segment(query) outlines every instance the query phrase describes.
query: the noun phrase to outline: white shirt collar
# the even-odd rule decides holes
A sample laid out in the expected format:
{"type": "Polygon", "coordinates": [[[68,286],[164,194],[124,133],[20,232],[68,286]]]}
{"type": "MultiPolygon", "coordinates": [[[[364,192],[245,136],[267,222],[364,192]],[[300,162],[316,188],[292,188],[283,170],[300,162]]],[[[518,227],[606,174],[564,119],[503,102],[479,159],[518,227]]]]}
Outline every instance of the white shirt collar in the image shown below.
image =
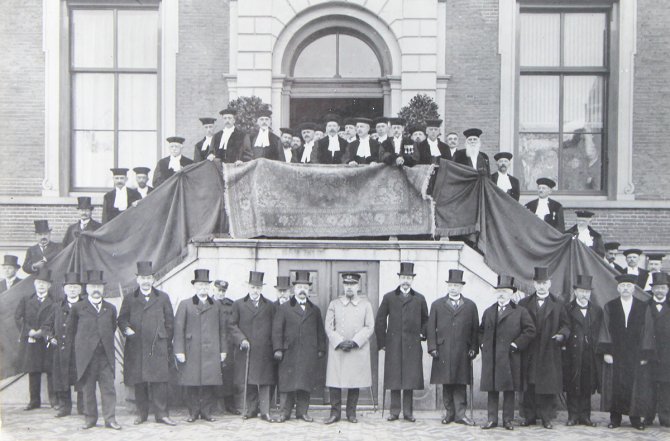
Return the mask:
{"type": "Polygon", "coordinates": [[[339,139],[338,135],[330,136],[329,134],[328,138],[329,138],[328,150],[332,152],[333,156],[335,152],[340,151],[339,139]]]}
{"type": "Polygon", "coordinates": [[[258,135],[255,142],[254,147],[267,147],[270,145],[269,138],[269,130],[264,128],[260,128],[262,129],[259,129],[258,135]]]}
{"type": "Polygon", "coordinates": [[[143,199],[144,198],[148,195],[148,186],[143,188],[137,187],[137,191],[139,192],[143,199]]]}
{"type": "Polygon", "coordinates": [[[356,154],[356,156],[366,158],[371,156],[370,142],[370,138],[371,137],[367,136],[364,138],[360,138],[359,141],[359,145],[356,154]]]}
{"type": "Polygon", "coordinates": [[[117,187],[115,187],[115,197],[113,206],[120,211],[125,211],[128,207],[128,200],[126,188],[125,186],[120,189],[117,187]]]}
{"type": "Polygon", "coordinates": [[[537,207],[535,214],[537,215],[537,217],[543,220],[546,215],[550,214],[550,211],[548,205],[548,198],[538,198],[538,202],[537,207]]]}
{"type": "Polygon", "coordinates": [[[505,172],[505,174],[498,172],[497,186],[500,188],[505,192],[512,189],[511,181],[510,181],[509,177],[505,172]]]}
{"type": "Polygon", "coordinates": [[[435,157],[437,156],[441,156],[441,153],[438,146],[438,140],[436,139],[433,141],[427,138],[428,146],[429,144],[431,156],[435,157]]]}
{"type": "Polygon", "coordinates": [[[340,298],[340,299],[342,303],[346,306],[351,303],[352,304],[355,306],[357,306],[360,300],[359,301],[358,295],[354,295],[354,296],[351,300],[345,295],[340,298]]]}
{"type": "Polygon", "coordinates": [[[312,152],[314,146],[314,142],[310,141],[309,143],[305,143],[304,145],[303,154],[301,158],[301,163],[306,163],[310,162],[310,160],[312,152]]]}
{"type": "Polygon", "coordinates": [[[182,167],[180,162],[182,155],[175,157],[171,155],[170,156],[168,168],[168,169],[172,169],[175,173],[176,172],[180,171],[182,167]]]}

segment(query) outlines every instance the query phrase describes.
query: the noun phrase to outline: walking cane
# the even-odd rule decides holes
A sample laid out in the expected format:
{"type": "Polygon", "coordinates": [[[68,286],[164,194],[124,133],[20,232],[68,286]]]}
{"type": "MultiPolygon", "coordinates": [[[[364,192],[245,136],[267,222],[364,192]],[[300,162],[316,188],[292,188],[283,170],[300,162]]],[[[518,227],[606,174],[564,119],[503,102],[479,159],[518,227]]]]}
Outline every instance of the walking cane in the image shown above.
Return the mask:
{"type": "Polygon", "coordinates": [[[385,403],[385,399],[386,395],[385,394],[386,390],[384,386],[383,388],[382,405],[382,420],[384,417],[385,403]]]}
{"type": "Polygon", "coordinates": [[[470,414],[470,418],[474,423],[474,419],[473,412],[474,412],[473,405],[473,387],[474,383],[473,368],[473,362],[471,358],[469,362],[470,372],[470,381],[471,379],[469,390],[469,394],[470,414]]]}
{"type": "Polygon", "coordinates": [[[247,418],[247,392],[248,386],[249,364],[251,347],[249,347],[246,352],[245,373],[244,385],[243,408],[243,418],[247,418]]]}

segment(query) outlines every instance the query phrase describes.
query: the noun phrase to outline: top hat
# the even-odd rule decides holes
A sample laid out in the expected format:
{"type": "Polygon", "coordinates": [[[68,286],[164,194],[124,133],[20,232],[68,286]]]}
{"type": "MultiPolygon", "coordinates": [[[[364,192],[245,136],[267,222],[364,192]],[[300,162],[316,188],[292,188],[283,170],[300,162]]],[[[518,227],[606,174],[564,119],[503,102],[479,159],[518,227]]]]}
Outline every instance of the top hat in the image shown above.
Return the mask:
{"type": "Polygon", "coordinates": [[[494,160],[498,161],[500,159],[506,159],[510,160],[513,158],[513,154],[509,152],[499,152],[494,155],[494,160]]]}
{"type": "Polygon", "coordinates": [[[19,269],[20,265],[18,263],[18,257],[13,255],[4,255],[4,260],[2,264],[3,265],[12,266],[19,269]]]}
{"type": "Polygon", "coordinates": [[[542,282],[549,280],[550,278],[547,267],[535,267],[534,270],[534,276],[533,280],[535,281],[542,282]]]}
{"type": "Polygon", "coordinates": [[[517,290],[517,289],[514,285],[514,277],[506,275],[499,275],[498,278],[496,289],[510,289],[514,292],[518,291],[517,290]]]}
{"type": "Polygon", "coordinates": [[[51,228],[49,227],[48,220],[35,220],[34,223],[35,233],[40,234],[47,233],[51,231],[51,228]]]}
{"type": "Polygon", "coordinates": [[[312,285],[312,283],[310,280],[310,275],[309,271],[297,271],[296,274],[296,278],[293,283],[294,285],[297,284],[305,284],[312,285]]]}
{"type": "Polygon", "coordinates": [[[152,262],[150,261],[138,261],[136,265],[137,265],[137,271],[136,275],[139,276],[150,276],[154,274],[152,267],[152,262]]]}
{"type": "Polygon", "coordinates": [[[651,274],[652,276],[652,281],[651,286],[662,285],[669,285],[668,276],[665,272],[656,272],[651,274]]]}
{"type": "Polygon", "coordinates": [[[227,281],[223,280],[215,280],[213,284],[216,288],[225,291],[227,291],[229,284],[227,281]]]}
{"type": "Polygon", "coordinates": [[[449,279],[445,282],[448,283],[455,283],[464,285],[466,283],[463,279],[463,271],[454,269],[455,270],[449,270],[449,279]]]}
{"type": "Polygon", "coordinates": [[[398,274],[399,276],[404,275],[411,276],[415,276],[414,269],[414,263],[410,262],[401,262],[400,265],[400,271],[398,274]]]}
{"type": "Polygon", "coordinates": [[[343,273],[342,276],[342,280],[344,284],[354,284],[359,283],[360,279],[360,274],[354,273],[343,273]]]}
{"type": "Polygon", "coordinates": [[[67,272],[64,277],[63,286],[72,284],[76,284],[80,285],[82,284],[79,273],[75,272],[67,272]]]}
{"type": "Polygon", "coordinates": [[[87,197],[83,196],[85,197],[78,197],[77,200],[77,209],[90,209],[92,210],[94,208],[91,202],[91,197],[87,197]]]}
{"type": "Polygon", "coordinates": [[[479,137],[482,135],[483,131],[477,128],[471,128],[464,131],[463,134],[464,135],[466,139],[473,136],[475,137],[479,137]]]}
{"type": "Polygon", "coordinates": [[[426,119],[425,122],[426,127],[437,127],[437,128],[441,127],[443,121],[440,119],[426,119]]]}
{"type": "Polygon", "coordinates": [[[604,243],[604,248],[607,250],[615,250],[619,248],[621,244],[618,242],[606,242],[608,243],[604,243]]]}
{"type": "Polygon", "coordinates": [[[536,182],[537,185],[545,185],[550,188],[554,188],[556,186],[556,182],[549,178],[543,177],[537,179],[536,182]]]}
{"type": "Polygon", "coordinates": [[[638,280],[637,276],[633,274],[620,274],[615,277],[616,281],[619,283],[629,283],[636,284],[638,280]]]}
{"type": "Polygon", "coordinates": [[[194,272],[194,279],[190,282],[193,284],[197,282],[201,282],[210,283],[209,276],[209,270],[205,269],[195,269],[194,272]]]}
{"type": "Polygon", "coordinates": [[[89,270],[88,269],[85,283],[87,284],[100,285],[105,285],[106,283],[104,280],[103,275],[103,271],[101,270],[89,270]]]}
{"type": "Polygon", "coordinates": [[[128,168],[110,168],[111,173],[112,171],[113,176],[126,176],[128,171],[128,168]]]}
{"type": "Polygon", "coordinates": [[[199,118],[199,119],[203,125],[212,124],[213,124],[216,122],[216,118],[206,117],[202,117],[204,118],[199,118]]]}
{"type": "Polygon", "coordinates": [[[185,138],[177,136],[171,136],[166,139],[167,142],[172,144],[173,143],[183,144],[185,142],[185,138]]]}
{"type": "Polygon", "coordinates": [[[275,286],[274,287],[278,290],[286,290],[290,289],[290,277],[288,276],[277,276],[277,281],[275,286]]]}
{"type": "Polygon", "coordinates": [[[51,277],[52,273],[52,271],[51,270],[44,267],[41,267],[35,277],[35,279],[45,281],[51,283],[52,281],[51,277]]]}
{"type": "Polygon", "coordinates": [[[631,254],[641,255],[643,253],[642,250],[633,248],[632,249],[628,249],[623,252],[624,255],[627,256],[631,254]]]}
{"type": "Polygon", "coordinates": [[[592,281],[593,277],[590,275],[580,275],[582,274],[578,275],[575,283],[573,286],[574,289],[580,289],[591,290],[592,288],[592,281]]]}
{"type": "Polygon", "coordinates": [[[132,169],[134,171],[136,175],[148,175],[150,171],[150,168],[148,167],[136,167],[132,169]]]}
{"type": "Polygon", "coordinates": [[[263,286],[264,284],[263,282],[264,274],[263,272],[251,271],[250,271],[249,275],[249,279],[248,283],[251,285],[256,286],[263,286]]]}

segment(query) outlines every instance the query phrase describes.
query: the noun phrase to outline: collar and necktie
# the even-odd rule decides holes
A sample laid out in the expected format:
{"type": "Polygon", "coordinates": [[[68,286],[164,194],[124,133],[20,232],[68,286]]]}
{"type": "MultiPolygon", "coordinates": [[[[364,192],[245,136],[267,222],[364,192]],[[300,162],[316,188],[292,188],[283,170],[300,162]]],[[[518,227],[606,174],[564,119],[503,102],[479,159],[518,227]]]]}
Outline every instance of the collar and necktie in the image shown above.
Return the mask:
{"type": "Polygon", "coordinates": [[[302,309],[304,312],[306,308],[306,299],[303,301],[297,300],[296,298],[298,304],[302,309]]]}
{"type": "Polygon", "coordinates": [[[223,148],[225,150],[227,149],[227,145],[228,141],[234,130],[234,127],[230,128],[224,128],[223,131],[221,141],[220,148],[223,148]]]}
{"type": "Polygon", "coordinates": [[[658,311],[660,312],[664,306],[665,302],[665,298],[663,301],[658,301],[654,300],[654,304],[657,310],[658,311]]]}
{"type": "Polygon", "coordinates": [[[258,308],[259,304],[260,296],[257,300],[251,299],[252,302],[254,307],[257,308],[258,308]]]}
{"type": "Polygon", "coordinates": [[[151,291],[147,292],[141,291],[141,292],[144,297],[144,299],[147,303],[150,299],[151,293],[151,291]]]}
{"type": "Polygon", "coordinates": [[[182,166],[180,161],[182,156],[180,155],[176,157],[174,156],[170,156],[169,162],[168,169],[172,169],[175,173],[181,170],[182,166]]]}
{"type": "Polygon", "coordinates": [[[548,198],[539,198],[538,201],[537,208],[535,213],[537,217],[543,220],[544,220],[545,216],[550,214],[550,210],[548,206],[548,198]]]}
{"type": "Polygon", "coordinates": [[[427,139],[428,144],[430,149],[430,153],[432,157],[442,156],[438,146],[438,141],[436,138],[433,142],[429,139],[427,139]]]}
{"type": "Polygon", "coordinates": [[[113,206],[120,211],[125,211],[128,207],[128,200],[126,188],[125,186],[120,189],[115,187],[115,197],[113,206]]]}
{"type": "Polygon", "coordinates": [[[509,304],[500,305],[499,303],[498,308],[498,312],[500,313],[504,312],[504,311],[508,305],[509,304]]]}
{"type": "Polygon", "coordinates": [[[356,155],[363,158],[367,158],[371,156],[370,141],[369,135],[368,137],[362,138],[359,139],[359,145],[357,150],[356,155]]]}
{"type": "Polygon", "coordinates": [[[459,297],[454,299],[454,298],[449,297],[449,300],[454,308],[456,308],[459,306],[460,300],[460,295],[459,297]]]}
{"type": "Polygon", "coordinates": [[[201,149],[202,152],[206,152],[208,150],[211,143],[212,138],[211,136],[209,137],[206,136],[204,141],[203,142],[201,149]]]}
{"type": "Polygon", "coordinates": [[[254,147],[267,147],[270,145],[269,140],[269,131],[266,129],[261,129],[258,134],[254,147]]]}
{"type": "Polygon", "coordinates": [[[91,303],[98,313],[100,313],[102,300],[96,303],[91,301],[90,303],[91,303]]]}
{"type": "Polygon", "coordinates": [[[334,156],[335,152],[340,151],[339,139],[338,135],[334,135],[336,136],[328,136],[329,140],[328,150],[330,151],[332,156],[334,156]]]}
{"type": "Polygon", "coordinates": [[[541,308],[544,304],[548,296],[546,296],[543,298],[542,298],[538,296],[537,300],[538,304],[538,307],[541,308]]]}

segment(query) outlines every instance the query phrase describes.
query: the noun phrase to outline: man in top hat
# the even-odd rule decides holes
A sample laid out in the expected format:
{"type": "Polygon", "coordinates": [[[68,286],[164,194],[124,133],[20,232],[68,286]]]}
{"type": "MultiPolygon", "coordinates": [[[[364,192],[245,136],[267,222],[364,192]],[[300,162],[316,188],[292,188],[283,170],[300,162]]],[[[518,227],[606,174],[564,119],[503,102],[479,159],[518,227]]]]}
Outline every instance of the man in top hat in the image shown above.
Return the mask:
{"type": "Polygon", "coordinates": [[[438,119],[430,119],[426,121],[426,129],[427,139],[417,144],[417,147],[419,159],[418,164],[439,164],[439,159],[451,160],[452,158],[449,147],[446,143],[442,142],[439,138],[440,128],[442,124],[442,120],[438,119]]]}
{"type": "Polygon", "coordinates": [[[449,149],[448,154],[448,159],[452,160],[455,154],[458,149],[459,137],[458,133],[454,132],[449,132],[446,136],[446,143],[449,149]]]}
{"type": "Polygon", "coordinates": [[[601,257],[605,255],[605,249],[602,235],[593,229],[590,224],[594,214],[593,212],[586,210],[577,210],[575,211],[577,218],[577,223],[565,232],[571,234],[585,245],[589,247],[601,257]]]}
{"type": "Polygon", "coordinates": [[[466,385],[472,385],[471,362],[476,356],[478,352],[478,341],[479,318],[477,308],[474,302],[462,296],[462,290],[465,284],[462,270],[450,270],[447,285],[447,296],[440,298],[432,303],[430,313],[427,330],[428,344],[428,351],[433,359],[430,384],[441,384],[443,391],[443,402],[447,413],[441,424],[448,424],[454,421],[459,424],[471,426],[475,423],[466,416],[467,401],[466,396],[466,385]]]}
{"type": "Polygon", "coordinates": [[[270,130],[272,112],[269,110],[261,110],[256,121],[258,129],[255,133],[251,135],[250,142],[254,159],[259,158],[263,158],[275,160],[279,160],[279,153],[281,149],[281,143],[279,137],[270,130]]]}
{"type": "Polygon", "coordinates": [[[551,283],[547,267],[536,267],[534,278],[535,293],[521,300],[518,305],[526,308],[529,312],[536,328],[536,334],[524,354],[525,369],[524,376],[526,383],[522,403],[525,420],[521,422],[522,426],[534,425],[538,416],[542,421],[543,426],[548,429],[553,428],[551,421],[554,417],[556,396],[563,392],[563,379],[561,359],[561,347],[570,335],[569,320],[565,306],[559,298],[550,293],[551,283]]]}
{"type": "Polygon", "coordinates": [[[643,289],[647,286],[647,284],[649,277],[649,271],[638,266],[640,257],[643,252],[639,249],[635,248],[631,248],[624,251],[623,253],[626,258],[627,267],[625,269],[624,274],[635,275],[637,279],[636,285],[643,289]]]}
{"type": "Polygon", "coordinates": [[[115,188],[104,195],[103,200],[103,206],[102,223],[104,224],[110,221],[117,216],[130,207],[134,205],[134,202],[141,200],[143,198],[138,191],[127,187],[126,188],[128,168],[111,168],[115,188]]]}
{"type": "Polygon", "coordinates": [[[591,397],[599,387],[601,358],[596,352],[596,346],[602,321],[602,309],[590,301],[592,286],[592,276],[586,275],[577,275],[577,280],[573,287],[575,296],[574,300],[569,303],[567,307],[570,331],[570,336],[566,344],[566,349],[563,353],[564,359],[564,387],[567,394],[568,426],[579,424],[594,426],[590,419],[591,411],[591,397]]]}
{"type": "Polygon", "coordinates": [[[309,271],[297,271],[296,278],[293,283],[295,295],[287,302],[278,307],[273,321],[272,344],[274,351],[274,357],[278,362],[278,383],[281,405],[281,413],[278,422],[283,422],[289,419],[294,405],[296,409],[296,418],[309,422],[314,421],[308,414],[308,410],[311,390],[322,385],[317,383],[321,376],[319,372],[322,366],[320,359],[325,355],[326,347],[326,337],[320,309],[307,298],[312,283],[309,279],[309,271]]]}
{"type": "Polygon", "coordinates": [[[73,305],[70,313],[72,322],[71,326],[74,333],[74,340],[77,380],[83,394],[85,423],[82,429],[89,429],[96,426],[98,415],[98,411],[96,395],[96,382],[99,386],[102,403],[102,410],[106,428],[117,430],[122,429],[115,419],[116,395],[114,383],[115,371],[115,355],[114,338],[117,325],[117,311],[115,306],[103,299],[106,283],[103,276],[103,271],[97,270],[88,270],[85,284],[88,298],[73,305]]]}
{"type": "Polygon", "coordinates": [[[373,120],[373,125],[375,129],[375,139],[382,145],[389,137],[390,126],[390,122],[391,118],[382,116],[383,117],[378,117],[373,120]]]}
{"type": "Polygon", "coordinates": [[[25,273],[30,274],[36,274],[45,264],[51,260],[63,249],[63,244],[51,241],[51,228],[49,227],[48,220],[35,220],[34,224],[37,243],[27,249],[22,268],[25,273]]]}
{"type": "Polygon", "coordinates": [[[176,424],[169,416],[168,399],[169,368],[172,362],[172,342],[174,326],[174,317],[172,305],[168,294],[153,287],[154,273],[151,261],[138,261],[136,279],[138,287],[134,292],[125,296],[122,302],[118,318],[118,329],[126,336],[124,350],[124,382],[127,386],[134,387],[138,415],[133,423],[139,425],[147,420],[151,403],[154,409],[156,421],[172,426],[176,424]]]}
{"type": "Polygon", "coordinates": [[[658,412],[660,426],[670,427],[670,347],[667,343],[670,339],[670,299],[668,299],[669,282],[667,273],[657,272],[652,274],[651,288],[654,295],[649,302],[649,307],[654,324],[654,331],[656,346],[656,357],[651,360],[651,372],[653,385],[652,402],[645,417],[644,424],[651,425],[655,418],[655,413],[658,412]]]}
{"type": "Polygon", "coordinates": [[[272,324],[275,313],[276,305],[262,295],[264,272],[250,271],[248,286],[248,295],[234,302],[230,328],[236,347],[236,363],[237,385],[246,383],[247,389],[246,401],[247,407],[243,416],[246,419],[257,417],[260,410],[260,416],[264,421],[272,422],[270,415],[270,394],[272,386],[276,384],[276,365],[272,345],[272,324]],[[239,378],[245,374],[247,356],[249,360],[248,378],[239,378]]]}
{"type": "Polygon", "coordinates": [[[290,300],[291,296],[291,285],[289,276],[277,276],[277,283],[274,287],[276,292],[277,299],[275,303],[278,307],[290,300]]]}
{"type": "Polygon", "coordinates": [[[342,155],[345,153],[348,142],[338,135],[340,128],[340,116],[335,114],[328,114],[322,119],[326,125],[326,132],[324,137],[317,142],[317,162],[321,164],[342,164],[342,155]]]}
{"type": "Polygon", "coordinates": [[[216,157],[213,152],[212,143],[214,134],[216,118],[207,117],[199,118],[199,119],[202,124],[202,127],[205,133],[205,136],[195,144],[194,148],[193,159],[194,162],[200,162],[204,160],[212,160],[216,157]]]}
{"type": "Polygon", "coordinates": [[[413,390],[424,390],[422,361],[423,353],[421,343],[426,337],[426,330],[428,319],[428,307],[424,296],[411,288],[415,275],[413,262],[401,262],[399,276],[399,284],[396,289],[384,295],[376,316],[375,329],[378,350],[385,350],[384,390],[391,390],[391,404],[389,421],[398,420],[401,409],[401,392],[404,419],[412,422],[416,421],[413,415],[413,390]]]}
{"type": "Polygon", "coordinates": [[[150,192],[153,191],[153,187],[148,185],[149,179],[150,168],[146,167],[134,167],[133,170],[135,174],[135,180],[137,184],[136,189],[143,199],[147,197],[150,192]]]}
{"type": "Polygon", "coordinates": [[[496,185],[517,201],[519,201],[520,195],[520,184],[518,179],[508,173],[513,155],[509,152],[499,152],[494,155],[494,159],[497,163],[498,171],[492,174],[491,178],[496,185]]]}
{"type": "Polygon", "coordinates": [[[298,163],[299,159],[297,154],[292,148],[292,142],[294,133],[292,129],[288,128],[280,128],[281,133],[280,142],[281,143],[280,152],[278,156],[278,160],[288,163],[298,163]]]}
{"type": "Polygon", "coordinates": [[[49,322],[53,313],[52,309],[54,302],[49,292],[51,285],[51,270],[41,267],[35,275],[34,285],[35,291],[31,296],[22,296],[15,312],[15,319],[17,326],[20,331],[19,338],[22,367],[21,372],[28,373],[30,402],[23,410],[31,410],[41,407],[41,377],[43,373],[47,373],[47,381],[50,401],[54,404],[54,400],[51,370],[51,351],[47,350],[48,344],[47,336],[49,322]]]}
{"type": "Polygon", "coordinates": [[[639,300],[633,296],[637,279],[635,275],[629,274],[616,275],[618,296],[604,305],[603,312],[603,324],[600,331],[597,347],[597,353],[602,354],[604,362],[601,407],[610,413],[609,429],[621,426],[622,415],[628,415],[632,426],[639,430],[644,430],[644,424],[641,419],[648,413],[651,402],[651,382],[648,362],[655,358],[654,325],[651,310],[645,301],[639,300]]]}
{"type": "Polygon", "coordinates": [[[92,219],[93,206],[90,197],[77,197],[77,209],[79,216],[79,221],[68,226],[63,241],[63,247],[65,247],[78,238],[82,231],[95,231],[102,226],[102,224],[92,219]]]}
{"type": "Polygon", "coordinates": [[[482,130],[475,128],[464,130],[465,142],[466,148],[455,152],[453,159],[456,162],[471,167],[476,170],[481,174],[488,176],[491,175],[488,156],[484,153],[480,151],[481,147],[481,140],[482,130]]]}
{"type": "Polygon", "coordinates": [[[341,420],[342,389],[347,389],[346,417],[349,422],[357,424],[356,411],[360,388],[372,387],[370,348],[368,342],[374,331],[374,319],[372,306],[366,298],[358,295],[360,291],[360,275],[356,273],[343,273],[342,280],[345,295],[330,301],[325,320],[325,329],[329,340],[326,379],[326,386],[329,387],[331,405],[330,416],[324,423],[331,424],[341,420]]]}
{"type": "Polygon", "coordinates": [[[166,139],[169,145],[169,156],[163,158],[158,161],[154,170],[153,182],[153,187],[156,188],[168,179],[188,165],[193,164],[193,160],[187,157],[182,155],[183,145],[185,139],[178,136],[173,136],[166,139]]]}
{"type": "Polygon", "coordinates": [[[9,289],[17,283],[23,280],[16,276],[17,272],[20,267],[18,263],[18,257],[13,255],[4,255],[2,264],[0,270],[1,268],[3,278],[0,282],[0,293],[1,293],[9,289]]]}
{"type": "Polygon", "coordinates": [[[227,108],[219,112],[223,125],[223,129],[215,134],[212,139],[211,152],[224,163],[231,163],[240,164],[254,159],[249,136],[243,131],[235,127],[235,119],[237,112],[235,109],[227,108]]]}
{"type": "Polygon", "coordinates": [[[298,129],[303,141],[303,143],[300,148],[296,152],[299,163],[316,163],[318,159],[318,149],[315,143],[314,134],[317,127],[315,123],[311,122],[305,122],[300,125],[298,129]]]}
{"type": "Polygon", "coordinates": [[[556,200],[549,198],[553,189],[556,185],[554,180],[547,178],[540,178],[536,181],[538,188],[538,198],[528,202],[525,207],[535,214],[539,218],[551,225],[562,234],[565,229],[563,206],[556,200]]]}
{"type": "MultiPolygon", "coordinates": [[[[235,390],[234,375],[235,353],[233,349],[235,345],[232,334],[227,332],[226,337],[228,352],[226,359],[221,368],[222,376],[222,386],[215,389],[215,395],[223,406],[223,410],[232,415],[241,415],[235,404],[235,390]]],[[[224,280],[215,280],[213,284],[213,299],[218,302],[225,318],[227,331],[232,319],[232,311],[234,301],[226,296],[227,291],[229,287],[229,283],[224,280]]]]}
{"type": "Polygon", "coordinates": [[[604,243],[605,253],[605,259],[608,265],[620,273],[625,273],[625,269],[615,262],[616,256],[618,253],[620,246],[620,242],[608,242],[604,243]]]}
{"type": "Polygon", "coordinates": [[[381,145],[381,161],[388,165],[405,166],[411,166],[416,165],[418,154],[415,157],[415,151],[414,144],[411,138],[405,136],[404,131],[406,123],[404,119],[399,117],[390,119],[392,136],[386,139],[381,145]]]}
{"type": "MultiPolygon", "coordinates": [[[[69,272],[64,275],[63,290],[66,297],[59,302],[54,302],[52,312],[47,326],[46,339],[49,343],[52,354],[52,364],[51,369],[54,392],[58,400],[59,409],[56,418],[64,417],[71,414],[72,404],[71,386],[76,385],[77,377],[74,349],[74,331],[72,327],[71,312],[73,306],[81,301],[82,285],[79,274],[75,272],[69,272]]],[[[77,406],[79,413],[83,415],[83,393],[78,389],[77,406]]]]}
{"type": "Polygon", "coordinates": [[[514,283],[514,278],[506,275],[500,275],[494,292],[498,301],[484,311],[479,329],[479,342],[482,356],[481,379],[480,390],[488,393],[487,406],[487,423],[480,428],[487,430],[497,427],[498,421],[499,393],[503,392],[503,427],[508,430],[513,430],[513,425],[515,392],[523,391],[522,370],[522,353],[527,347],[535,336],[535,326],[529,313],[526,309],[515,304],[511,299],[516,290],[514,283]]]}
{"type": "Polygon", "coordinates": [[[380,159],[381,147],[377,141],[370,138],[369,132],[372,121],[370,118],[359,117],[355,118],[357,139],[351,141],[348,145],[345,153],[342,158],[342,163],[351,165],[362,164],[376,164],[380,159]]]}
{"type": "Polygon", "coordinates": [[[194,278],[191,282],[196,294],[179,302],[174,322],[174,350],[178,373],[178,383],[185,387],[186,400],[189,413],[186,422],[193,423],[199,418],[209,422],[215,421],[210,413],[214,404],[214,387],[223,385],[221,364],[225,361],[227,356],[226,321],[222,308],[209,297],[210,289],[209,269],[194,269],[194,278]]]}
{"type": "Polygon", "coordinates": [[[652,285],[651,285],[653,274],[663,271],[663,260],[665,257],[665,255],[660,253],[648,253],[647,256],[646,268],[649,273],[644,289],[648,293],[652,294],[652,285]]]}

